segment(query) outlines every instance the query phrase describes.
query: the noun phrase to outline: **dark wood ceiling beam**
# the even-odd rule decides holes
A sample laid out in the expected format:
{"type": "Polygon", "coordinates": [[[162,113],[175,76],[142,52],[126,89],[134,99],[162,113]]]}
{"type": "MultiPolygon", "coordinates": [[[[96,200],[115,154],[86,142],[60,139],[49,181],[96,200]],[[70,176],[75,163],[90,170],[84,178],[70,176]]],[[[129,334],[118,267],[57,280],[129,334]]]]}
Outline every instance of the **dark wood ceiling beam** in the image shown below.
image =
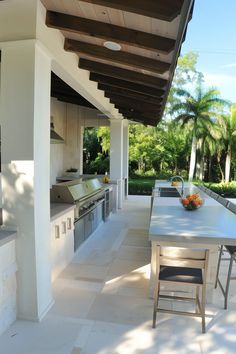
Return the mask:
{"type": "Polygon", "coordinates": [[[109,95],[105,94],[105,97],[109,98],[111,103],[113,103],[116,107],[120,106],[129,109],[134,109],[140,112],[144,112],[144,114],[146,114],[154,115],[160,112],[160,106],[156,106],[154,107],[151,105],[134,100],[129,99],[125,99],[125,98],[120,96],[118,99],[118,96],[109,95]]]}
{"type": "Polygon", "coordinates": [[[130,91],[143,94],[148,96],[153,97],[161,98],[164,94],[164,90],[159,89],[155,89],[147,86],[138,84],[124,80],[114,78],[99,74],[94,73],[90,73],[90,80],[103,84],[109,87],[115,88],[126,89],[130,91]]]}
{"type": "Polygon", "coordinates": [[[95,107],[85,99],[82,96],[78,95],[77,97],[73,95],[67,94],[64,92],[53,90],[51,93],[51,97],[54,97],[61,101],[68,103],[75,104],[81,106],[92,108],[97,108],[95,107]]]}
{"type": "Polygon", "coordinates": [[[148,103],[153,104],[155,104],[154,105],[162,102],[162,99],[149,96],[137,93],[134,92],[126,89],[116,88],[102,84],[98,84],[98,89],[105,91],[108,94],[117,94],[121,96],[128,97],[148,103]]]}
{"type": "Polygon", "coordinates": [[[116,107],[122,115],[126,116],[127,117],[131,117],[133,115],[137,116],[135,117],[141,116],[139,117],[144,117],[151,120],[155,120],[159,113],[149,113],[141,111],[135,110],[131,110],[126,107],[123,107],[119,105],[116,105],[116,107]]]}
{"type": "Polygon", "coordinates": [[[180,14],[181,10],[184,0],[81,0],[81,1],[89,3],[103,6],[113,8],[120,10],[138,14],[141,15],[150,17],[155,18],[166,21],[171,21],[175,18],[180,14]]]}
{"type": "Polygon", "coordinates": [[[145,111],[145,110],[154,112],[159,109],[160,109],[161,105],[162,104],[150,104],[142,101],[127,97],[121,96],[117,94],[110,94],[105,92],[105,97],[109,98],[112,102],[119,103],[119,102],[124,103],[132,108],[145,111]]]}
{"type": "Polygon", "coordinates": [[[156,51],[165,54],[169,54],[174,48],[175,44],[175,40],[168,38],[127,28],[106,23],[88,19],[70,15],[51,11],[47,11],[46,20],[46,25],[52,28],[56,28],[60,30],[67,31],[75,33],[80,33],[88,35],[92,37],[100,38],[106,40],[117,41],[117,42],[156,51]]]}
{"type": "Polygon", "coordinates": [[[82,69],[89,70],[90,72],[97,73],[107,76],[125,80],[131,82],[143,85],[158,89],[166,87],[168,81],[164,79],[144,74],[130,70],[124,69],[111,65],[101,63],[91,60],[80,58],[79,63],[79,67],[82,69]]]}
{"type": "Polygon", "coordinates": [[[140,123],[147,125],[147,124],[149,125],[156,126],[159,121],[159,118],[157,119],[150,118],[139,114],[134,113],[132,114],[123,114],[126,119],[127,117],[127,119],[135,122],[140,123]]]}
{"type": "Polygon", "coordinates": [[[128,52],[120,51],[113,51],[101,46],[66,38],[65,40],[64,47],[65,50],[71,52],[75,52],[81,55],[85,54],[90,56],[104,60],[111,61],[115,63],[121,64],[141,69],[150,71],[155,73],[162,74],[169,70],[170,64],[165,62],[134,54],[128,52]]]}

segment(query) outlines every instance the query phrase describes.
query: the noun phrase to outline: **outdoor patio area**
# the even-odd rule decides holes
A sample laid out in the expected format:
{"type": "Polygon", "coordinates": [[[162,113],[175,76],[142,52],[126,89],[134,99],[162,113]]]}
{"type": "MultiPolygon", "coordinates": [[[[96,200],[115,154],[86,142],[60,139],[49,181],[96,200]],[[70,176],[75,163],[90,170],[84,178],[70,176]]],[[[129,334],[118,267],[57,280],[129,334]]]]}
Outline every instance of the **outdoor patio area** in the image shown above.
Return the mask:
{"type": "MultiPolygon", "coordinates": [[[[102,224],[88,240],[81,247],[71,263],[60,275],[54,283],[54,294],[55,304],[45,318],[39,323],[28,321],[17,321],[1,336],[0,354],[95,354],[172,353],[205,353],[224,354],[235,353],[236,309],[236,282],[231,282],[228,311],[223,310],[223,298],[219,289],[214,290],[214,304],[208,304],[206,309],[207,317],[207,334],[201,334],[200,319],[189,317],[162,314],[158,314],[157,328],[152,330],[152,310],[153,302],[148,296],[150,261],[150,245],[148,239],[149,216],[150,210],[150,197],[138,197],[132,196],[125,201],[124,208],[117,213],[111,215],[109,222],[102,224]]],[[[181,304],[174,304],[163,300],[163,306],[171,306],[180,308],[181,304]]]]}

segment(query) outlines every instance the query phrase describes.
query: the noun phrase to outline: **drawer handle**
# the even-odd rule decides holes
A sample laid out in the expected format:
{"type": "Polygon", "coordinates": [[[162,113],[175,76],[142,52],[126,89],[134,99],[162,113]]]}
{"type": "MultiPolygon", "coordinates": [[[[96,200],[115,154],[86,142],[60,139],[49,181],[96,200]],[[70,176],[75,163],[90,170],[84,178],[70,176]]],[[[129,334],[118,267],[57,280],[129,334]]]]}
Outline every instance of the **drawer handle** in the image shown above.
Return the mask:
{"type": "Polygon", "coordinates": [[[67,226],[65,221],[63,221],[62,224],[62,234],[66,234],[67,229],[66,226],[67,226]]]}
{"type": "Polygon", "coordinates": [[[72,229],[72,222],[71,217],[69,218],[67,218],[67,229],[70,230],[72,229]]]}
{"type": "Polygon", "coordinates": [[[59,225],[55,225],[55,238],[58,239],[60,238],[60,226],[59,225]]]}

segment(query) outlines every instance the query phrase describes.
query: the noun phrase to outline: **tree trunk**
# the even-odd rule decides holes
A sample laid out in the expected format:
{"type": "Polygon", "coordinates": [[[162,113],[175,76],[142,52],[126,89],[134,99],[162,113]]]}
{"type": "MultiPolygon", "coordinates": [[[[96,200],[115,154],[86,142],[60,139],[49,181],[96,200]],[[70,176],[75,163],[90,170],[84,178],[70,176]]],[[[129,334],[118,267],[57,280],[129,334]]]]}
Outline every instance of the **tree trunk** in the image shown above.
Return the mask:
{"type": "Polygon", "coordinates": [[[197,152],[195,168],[195,177],[198,181],[200,179],[201,169],[201,165],[202,149],[203,139],[199,139],[197,142],[197,152]]]}
{"type": "Polygon", "coordinates": [[[192,142],[191,153],[190,161],[189,176],[189,181],[192,181],[194,174],[195,167],[196,161],[197,142],[197,140],[195,134],[193,134],[192,142]]]}
{"type": "Polygon", "coordinates": [[[199,177],[200,181],[203,181],[204,177],[204,164],[205,166],[204,156],[202,156],[200,163],[200,168],[199,177]]]}
{"type": "Polygon", "coordinates": [[[208,172],[208,181],[211,182],[212,180],[212,158],[210,155],[209,157],[208,172]]]}
{"type": "Polygon", "coordinates": [[[203,181],[204,177],[204,173],[205,161],[205,146],[204,139],[201,139],[201,147],[200,162],[199,173],[199,177],[200,181],[203,181]]]}
{"type": "Polygon", "coordinates": [[[219,168],[221,175],[221,182],[224,182],[224,175],[220,162],[220,156],[217,156],[217,160],[219,168]]]}
{"type": "Polygon", "coordinates": [[[231,160],[231,149],[229,148],[227,152],[225,164],[225,182],[229,182],[230,176],[231,160]]]}

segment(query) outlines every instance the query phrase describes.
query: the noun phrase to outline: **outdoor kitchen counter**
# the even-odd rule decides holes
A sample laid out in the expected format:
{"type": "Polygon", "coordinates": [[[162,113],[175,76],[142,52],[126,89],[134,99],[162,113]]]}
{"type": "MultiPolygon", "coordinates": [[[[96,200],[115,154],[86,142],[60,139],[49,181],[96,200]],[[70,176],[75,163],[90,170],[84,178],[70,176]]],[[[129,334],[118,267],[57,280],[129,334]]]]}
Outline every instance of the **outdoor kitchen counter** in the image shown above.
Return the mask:
{"type": "Polygon", "coordinates": [[[51,203],[50,206],[50,218],[51,222],[58,218],[59,217],[72,210],[76,207],[75,206],[74,204],[58,203],[51,203]]]}
{"type": "MultiPolygon", "coordinates": [[[[178,197],[159,197],[155,190],[153,194],[154,198],[149,233],[149,239],[152,241],[165,241],[169,242],[173,241],[186,243],[204,243],[218,245],[225,244],[232,245],[236,245],[236,215],[192,184],[188,184],[188,188],[184,188],[184,195],[198,192],[205,201],[203,206],[197,210],[193,211],[188,211],[184,209],[180,202],[178,197]]],[[[170,182],[166,183],[155,183],[159,187],[166,186],[170,187],[170,182]]],[[[178,189],[181,187],[181,183],[177,188],[178,189]]]]}
{"type": "Polygon", "coordinates": [[[0,228],[0,247],[9,242],[15,239],[16,239],[17,232],[15,231],[11,231],[0,228]]]}
{"type": "MultiPolygon", "coordinates": [[[[211,302],[213,293],[218,253],[218,245],[225,244],[236,245],[236,215],[192,184],[185,182],[184,195],[198,192],[205,199],[205,203],[200,209],[193,211],[188,211],[184,209],[180,202],[178,197],[160,197],[158,191],[158,187],[170,187],[170,182],[163,182],[157,181],[153,193],[153,204],[152,208],[149,232],[149,239],[152,243],[151,275],[150,282],[150,295],[153,294],[154,283],[156,268],[156,245],[167,246],[185,247],[192,248],[208,248],[210,252],[207,285],[207,297],[209,302],[211,302]]],[[[181,190],[181,182],[176,189],[181,190]]]]}

